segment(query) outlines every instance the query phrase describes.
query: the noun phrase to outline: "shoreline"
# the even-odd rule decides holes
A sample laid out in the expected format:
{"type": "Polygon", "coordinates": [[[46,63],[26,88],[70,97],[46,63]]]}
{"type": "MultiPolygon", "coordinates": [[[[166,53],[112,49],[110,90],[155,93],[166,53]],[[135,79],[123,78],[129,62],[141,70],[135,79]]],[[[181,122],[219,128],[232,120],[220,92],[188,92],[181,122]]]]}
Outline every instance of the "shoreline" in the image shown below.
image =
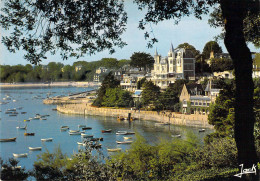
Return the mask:
{"type": "Polygon", "coordinates": [[[99,86],[100,84],[101,83],[91,82],[75,82],[69,81],[71,82],[60,82],[42,83],[0,83],[0,88],[5,88],[22,87],[70,87],[68,86],[77,87],[86,87],[99,86]]]}
{"type": "Polygon", "coordinates": [[[57,111],[64,114],[84,115],[89,115],[106,116],[118,118],[116,117],[122,117],[127,118],[129,114],[130,113],[131,113],[131,117],[141,120],[150,120],[155,121],[161,123],[169,123],[173,125],[192,126],[192,127],[203,128],[214,129],[214,127],[208,123],[208,116],[206,115],[193,114],[189,115],[181,114],[174,112],[164,112],[148,111],[140,110],[142,111],[135,110],[125,109],[103,108],[91,107],[88,101],[82,101],[81,103],[77,104],[61,104],[57,105],[57,111]]]}

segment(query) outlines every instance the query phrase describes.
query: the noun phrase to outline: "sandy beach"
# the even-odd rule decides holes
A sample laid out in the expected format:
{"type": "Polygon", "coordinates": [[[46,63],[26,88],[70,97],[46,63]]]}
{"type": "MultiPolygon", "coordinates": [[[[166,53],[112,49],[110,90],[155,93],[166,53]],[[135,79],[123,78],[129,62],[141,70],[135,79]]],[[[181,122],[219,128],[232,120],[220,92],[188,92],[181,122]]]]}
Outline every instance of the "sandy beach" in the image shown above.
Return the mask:
{"type": "Polygon", "coordinates": [[[2,83],[0,84],[0,88],[17,87],[52,87],[50,86],[56,87],[54,86],[59,87],[59,86],[62,87],[70,86],[79,87],[84,87],[99,86],[100,84],[101,83],[91,82],[53,82],[51,83],[2,83]]]}

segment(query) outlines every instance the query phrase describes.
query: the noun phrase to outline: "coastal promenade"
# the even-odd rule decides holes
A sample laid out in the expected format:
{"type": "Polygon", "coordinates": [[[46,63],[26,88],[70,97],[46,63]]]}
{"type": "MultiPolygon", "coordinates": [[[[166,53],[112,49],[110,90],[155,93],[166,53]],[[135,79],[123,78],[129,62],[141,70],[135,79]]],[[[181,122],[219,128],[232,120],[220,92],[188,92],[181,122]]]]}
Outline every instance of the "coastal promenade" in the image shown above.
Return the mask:
{"type": "Polygon", "coordinates": [[[73,82],[54,82],[38,83],[0,83],[0,88],[17,87],[64,87],[68,86],[79,87],[90,87],[97,86],[101,85],[99,83],[91,82],[77,82],[71,81],[73,82]]]}
{"type": "Polygon", "coordinates": [[[208,124],[207,115],[193,114],[189,115],[171,112],[162,112],[138,110],[123,109],[103,108],[99,108],[90,106],[90,104],[64,104],[62,105],[57,105],[57,111],[58,111],[65,114],[71,114],[90,115],[109,116],[117,118],[118,116],[127,117],[129,113],[131,113],[131,117],[139,119],[150,120],[151,120],[163,123],[169,123],[177,125],[190,126],[208,128],[212,128],[213,130],[213,126],[208,124]]]}

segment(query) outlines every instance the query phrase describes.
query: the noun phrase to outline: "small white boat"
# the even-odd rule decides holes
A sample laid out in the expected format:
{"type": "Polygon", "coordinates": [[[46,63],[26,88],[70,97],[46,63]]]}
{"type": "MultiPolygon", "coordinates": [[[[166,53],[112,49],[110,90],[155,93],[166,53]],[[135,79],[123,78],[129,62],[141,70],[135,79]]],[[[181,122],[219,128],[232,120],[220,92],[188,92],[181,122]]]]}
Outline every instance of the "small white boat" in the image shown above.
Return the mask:
{"type": "Polygon", "coordinates": [[[26,125],[23,127],[19,126],[15,128],[20,129],[27,129],[27,125],[26,125]]]}
{"type": "Polygon", "coordinates": [[[126,135],[127,133],[127,131],[120,131],[116,132],[116,135],[126,135]]]}
{"type": "Polygon", "coordinates": [[[53,141],[53,138],[44,138],[46,139],[41,139],[41,141],[45,142],[49,142],[53,141]]]}
{"type": "Polygon", "coordinates": [[[42,147],[28,147],[30,151],[38,151],[42,150],[42,147]]]}
{"type": "Polygon", "coordinates": [[[122,148],[116,148],[112,149],[107,149],[108,152],[118,152],[122,150],[122,148]]]}
{"type": "Polygon", "coordinates": [[[27,157],[28,155],[28,153],[17,154],[13,153],[13,156],[16,157],[27,157]]]}
{"type": "Polygon", "coordinates": [[[93,135],[89,135],[82,133],[81,132],[81,136],[84,138],[93,138],[95,136],[93,135]]]}
{"type": "Polygon", "coordinates": [[[205,129],[199,129],[199,132],[205,132],[205,129]]]}
{"type": "Polygon", "coordinates": [[[82,133],[78,132],[69,132],[69,135],[80,135],[82,133]]]}
{"type": "Polygon", "coordinates": [[[82,145],[85,146],[86,144],[82,142],[77,142],[78,145],[82,145]]]}
{"type": "Polygon", "coordinates": [[[125,140],[132,139],[132,137],[123,137],[125,140]]]}
{"type": "Polygon", "coordinates": [[[67,126],[61,126],[60,130],[62,131],[66,131],[70,128],[67,126]]]}
{"type": "Polygon", "coordinates": [[[116,141],[117,144],[130,144],[134,141],[116,141]]]}
{"type": "Polygon", "coordinates": [[[76,133],[81,131],[79,130],[71,130],[68,132],[72,133],[76,133]]]}
{"type": "Polygon", "coordinates": [[[181,135],[179,134],[175,135],[171,135],[171,137],[176,138],[181,138],[181,135]]]}

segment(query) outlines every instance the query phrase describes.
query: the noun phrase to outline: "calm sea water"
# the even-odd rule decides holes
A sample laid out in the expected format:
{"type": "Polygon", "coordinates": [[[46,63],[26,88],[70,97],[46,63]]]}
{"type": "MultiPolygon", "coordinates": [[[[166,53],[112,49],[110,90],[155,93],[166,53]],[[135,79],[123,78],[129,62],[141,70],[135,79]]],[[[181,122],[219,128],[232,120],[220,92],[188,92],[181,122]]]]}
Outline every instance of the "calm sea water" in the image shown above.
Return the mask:
{"type": "MultiPolygon", "coordinates": [[[[9,102],[8,104],[1,105],[1,118],[0,122],[1,128],[0,138],[6,138],[17,137],[16,142],[0,142],[0,154],[2,159],[6,160],[11,157],[13,157],[12,153],[28,153],[28,158],[18,158],[19,162],[19,165],[24,166],[28,169],[33,168],[33,162],[37,160],[37,155],[47,149],[52,152],[55,147],[60,146],[63,152],[69,155],[83,148],[77,145],[77,143],[83,141],[80,135],[69,136],[68,132],[61,132],[59,127],[66,125],[74,130],[78,129],[78,125],[83,124],[93,128],[90,130],[86,130],[86,134],[92,134],[96,137],[103,137],[102,148],[105,155],[109,155],[106,150],[108,148],[117,148],[128,149],[131,145],[120,145],[116,144],[116,140],[123,141],[123,135],[115,135],[116,131],[125,130],[138,132],[147,139],[148,142],[152,144],[157,142],[163,139],[170,140],[172,134],[181,134],[183,139],[186,133],[190,131],[195,133],[202,142],[204,136],[214,130],[206,129],[204,133],[199,133],[197,128],[172,125],[168,126],[156,126],[154,121],[150,121],[138,120],[131,123],[125,122],[123,121],[119,122],[113,117],[92,116],[74,115],[65,115],[52,110],[52,109],[57,107],[54,105],[46,105],[42,103],[43,99],[47,97],[48,94],[52,94],[49,96],[64,95],[91,90],[94,88],[62,87],[54,87],[50,88],[43,87],[41,88],[7,88],[1,89],[1,94],[0,101],[9,102]],[[29,122],[24,122],[23,120],[35,116],[36,114],[47,115],[45,114],[51,115],[45,120],[32,120],[29,122]],[[15,117],[5,114],[5,110],[22,107],[22,109],[16,111],[20,113],[15,117]],[[24,130],[18,130],[16,126],[25,126],[27,123],[27,132],[34,132],[36,136],[24,136],[24,130]],[[28,147],[43,147],[42,151],[29,151],[28,147]],[[101,129],[113,129],[112,133],[101,134],[101,129]],[[53,138],[53,142],[41,142],[41,138],[53,138]],[[9,96],[10,100],[2,100],[8,96],[9,96]],[[25,114],[21,114],[21,112],[28,112],[25,114]]],[[[135,135],[131,135],[134,140],[135,135]]]]}

